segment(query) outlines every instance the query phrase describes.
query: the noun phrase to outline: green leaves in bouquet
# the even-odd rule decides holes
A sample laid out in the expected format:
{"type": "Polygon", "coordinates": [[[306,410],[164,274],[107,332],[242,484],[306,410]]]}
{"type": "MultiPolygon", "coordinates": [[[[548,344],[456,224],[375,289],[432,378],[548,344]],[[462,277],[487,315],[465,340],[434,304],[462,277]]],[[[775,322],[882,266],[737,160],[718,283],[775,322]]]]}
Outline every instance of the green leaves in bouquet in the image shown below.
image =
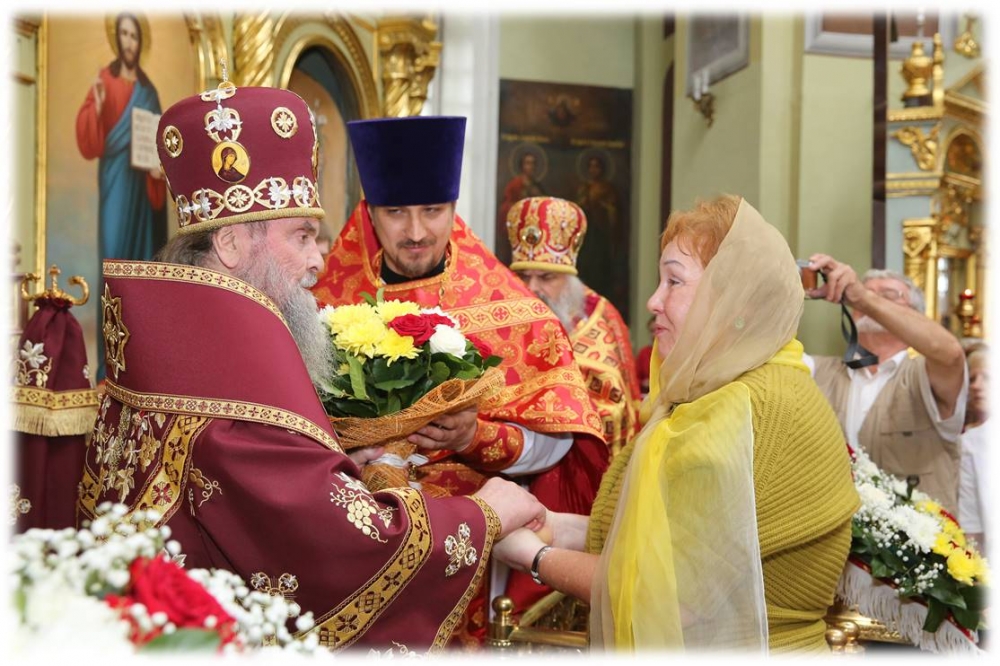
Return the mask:
{"type": "Polygon", "coordinates": [[[329,413],[346,416],[373,417],[394,413],[409,407],[435,387],[452,378],[465,380],[479,378],[487,368],[499,365],[501,358],[493,355],[483,359],[474,345],[470,342],[462,358],[445,353],[431,353],[425,349],[415,359],[400,359],[390,364],[385,358],[363,359],[335,348],[335,363],[347,372],[338,375],[321,388],[321,397],[329,413]]]}
{"type": "Polygon", "coordinates": [[[141,647],[141,651],[145,653],[150,652],[176,652],[180,651],[213,652],[218,650],[221,642],[220,634],[216,631],[210,630],[185,628],[187,629],[178,629],[169,634],[163,633],[141,647]]]}

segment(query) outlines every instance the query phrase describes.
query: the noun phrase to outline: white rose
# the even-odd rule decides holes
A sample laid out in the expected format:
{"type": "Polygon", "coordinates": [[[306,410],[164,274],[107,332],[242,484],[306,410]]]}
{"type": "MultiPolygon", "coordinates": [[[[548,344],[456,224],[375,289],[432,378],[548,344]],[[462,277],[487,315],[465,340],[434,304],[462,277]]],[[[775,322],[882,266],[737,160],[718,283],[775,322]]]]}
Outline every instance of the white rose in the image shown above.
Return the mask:
{"type": "Polygon", "coordinates": [[[466,337],[456,329],[439,323],[435,328],[435,333],[429,338],[430,349],[432,353],[446,353],[460,358],[464,355],[466,347],[466,337]]]}

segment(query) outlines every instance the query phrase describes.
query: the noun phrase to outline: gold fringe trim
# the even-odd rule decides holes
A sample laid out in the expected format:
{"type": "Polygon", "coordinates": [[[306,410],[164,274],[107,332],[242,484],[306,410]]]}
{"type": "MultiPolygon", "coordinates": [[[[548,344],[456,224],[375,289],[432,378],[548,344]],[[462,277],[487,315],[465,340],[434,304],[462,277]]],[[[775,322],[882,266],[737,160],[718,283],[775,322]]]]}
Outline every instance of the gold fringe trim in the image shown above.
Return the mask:
{"type": "Polygon", "coordinates": [[[15,404],[13,429],[18,432],[49,437],[86,434],[93,430],[97,416],[98,408],[96,403],[92,406],[55,410],[35,405],[15,404]]]}

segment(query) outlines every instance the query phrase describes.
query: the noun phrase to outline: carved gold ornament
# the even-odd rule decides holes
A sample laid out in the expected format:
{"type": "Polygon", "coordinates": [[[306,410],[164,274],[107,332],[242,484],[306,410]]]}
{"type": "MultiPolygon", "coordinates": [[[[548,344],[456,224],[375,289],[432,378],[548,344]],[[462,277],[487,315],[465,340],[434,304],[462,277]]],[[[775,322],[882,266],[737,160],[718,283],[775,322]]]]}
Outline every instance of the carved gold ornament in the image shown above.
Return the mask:
{"type": "Polygon", "coordinates": [[[936,163],[939,145],[937,140],[941,125],[935,125],[926,136],[920,127],[904,127],[894,132],[893,136],[899,140],[903,145],[908,146],[919,168],[926,171],[933,169],[936,163]]]}
{"type": "Polygon", "coordinates": [[[972,14],[966,14],[964,18],[966,22],[964,31],[956,40],[954,47],[955,52],[967,58],[971,59],[979,57],[981,51],[978,43],[974,38],[972,33],[973,25],[976,19],[972,14]]]}
{"type": "Polygon", "coordinates": [[[275,133],[279,136],[286,139],[293,137],[297,133],[298,127],[298,123],[295,114],[289,109],[285,107],[276,107],[271,114],[271,125],[275,133]]]}
{"type": "Polygon", "coordinates": [[[183,138],[177,127],[169,125],[163,129],[162,138],[163,145],[168,155],[173,158],[179,157],[183,149],[183,138]]]}
{"type": "Polygon", "coordinates": [[[129,332],[122,320],[122,308],[121,297],[112,297],[108,283],[106,283],[104,293],[102,297],[103,321],[103,335],[105,342],[106,361],[116,381],[120,373],[126,370],[124,351],[130,336],[129,332]]]}

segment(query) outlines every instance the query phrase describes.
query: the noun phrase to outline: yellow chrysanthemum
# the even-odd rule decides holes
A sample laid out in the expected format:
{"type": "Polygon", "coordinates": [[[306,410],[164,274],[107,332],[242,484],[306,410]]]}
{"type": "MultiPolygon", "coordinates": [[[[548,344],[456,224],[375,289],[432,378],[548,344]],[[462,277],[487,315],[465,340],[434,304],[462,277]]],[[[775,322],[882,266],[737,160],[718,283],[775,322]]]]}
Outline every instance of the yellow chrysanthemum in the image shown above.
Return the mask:
{"type": "Polygon", "coordinates": [[[385,335],[380,342],[376,351],[377,355],[385,357],[389,366],[390,365],[401,358],[413,359],[420,353],[420,349],[414,346],[412,336],[401,336],[392,329],[388,329],[385,335]]]}
{"type": "Polygon", "coordinates": [[[942,508],[940,504],[932,500],[924,500],[916,503],[916,509],[928,514],[936,516],[940,514],[942,508]]]}
{"type": "Polygon", "coordinates": [[[937,535],[935,543],[932,549],[933,552],[946,558],[950,556],[956,547],[950,535],[943,532],[941,532],[937,535]]]}
{"type": "Polygon", "coordinates": [[[968,544],[964,531],[953,521],[948,520],[944,527],[944,531],[959,547],[966,548],[968,544]]]}
{"type": "Polygon", "coordinates": [[[379,303],[376,307],[376,311],[381,318],[383,322],[387,324],[397,317],[408,314],[417,315],[421,314],[419,306],[415,303],[407,301],[391,300],[379,303]]]}
{"type": "Polygon", "coordinates": [[[947,559],[947,567],[949,575],[957,581],[969,585],[973,585],[975,574],[979,568],[968,552],[963,549],[955,549],[947,559]]]}
{"type": "Polygon", "coordinates": [[[990,570],[987,560],[978,553],[973,554],[974,575],[977,582],[984,585],[990,585],[990,570]]]}
{"type": "Polygon", "coordinates": [[[333,335],[339,336],[356,326],[367,326],[373,323],[382,324],[381,320],[373,307],[365,303],[340,306],[326,313],[327,324],[333,335]]]}
{"type": "Polygon", "coordinates": [[[342,306],[336,310],[330,318],[330,328],[335,337],[334,342],[340,348],[356,355],[371,358],[375,355],[378,346],[386,335],[387,329],[372,307],[366,304],[342,306]]]}

